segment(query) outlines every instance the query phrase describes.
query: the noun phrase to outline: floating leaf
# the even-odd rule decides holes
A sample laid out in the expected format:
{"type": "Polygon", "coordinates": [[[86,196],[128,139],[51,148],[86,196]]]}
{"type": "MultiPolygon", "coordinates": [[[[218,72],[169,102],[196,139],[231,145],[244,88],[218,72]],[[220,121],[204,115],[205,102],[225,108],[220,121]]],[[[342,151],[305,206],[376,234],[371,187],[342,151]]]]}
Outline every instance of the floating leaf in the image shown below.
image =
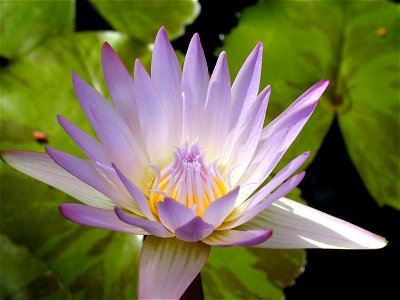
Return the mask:
{"type": "Polygon", "coordinates": [[[35,47],[44,43],[49,39],[56,36],[73,32],[74,28],[75,6],[75,0],[53,1],[31,0],[29,1],[2,1],[0,5],[0,17],[1,21],[0,32],[0,55],[13,60],[31,50],[35,47]]]}
{"type": "Polygon", "coordinates": [[[153,42],[154,37],[161,26],[165,26],[171,40],[183,34],[185,25],[192,23],[198,15],[200,11],[200,6],[196,0],[172,0],[152,1],[146,0],[114,1],[92,0],[93,4],[104,18],[112,25],[114,29],[131,35],[143,41],[149,42],[153,42]]]}
{"type": "Polygon", "coordinates": [[[205,267],[202,271],[202,278],[204,291],[206,299],[256,299],[277,300],[285,298],[282,289],[287,286],[292,284],[297,276],[302,272],[305,262],[305,250],[278,250],[235,247],[225,248],[213,247],[209,259],[205,267]]]}
{"type": "Polygon", "coordinates": [[[66,299],[71,299],[68,291],[63,287],[55,274],[49,271],[45,263],[31,254],[26,248],[16,245],[6,236],[0,234],[0,245],[1,269],[2,279],[0,283],[0,299],[25,299],[30,298],[39,299],[43,299],[47,297],[54,297],[66,299]]]}
{"type": "Polygon", "coordinates": [[[232,74],[236,74],[246,55],[261,40],[264,44],[264,64],[262,76],[262,87],[271,83],[273,92],[267,113],[267,121],[272,120],[298,96],[314,83],[321,79],[330,79],[331,83],[311,119],[278,167],[279,169],[292,158],[304,151],[311,150],[313,156],[317,152],[336,114],[351,157],[368,190],[381,205],[387,204],[400,209],[398,177],[400,173],[399,158],[400,149],[399,118],[400,109],[398,99],[399,80],[398,39],[400,35],[398,23],[399,4],[387,1],[265,1],[245,10],[242,14],[239,24],[225,39],[223,48],[229,54],[232,74]]]}

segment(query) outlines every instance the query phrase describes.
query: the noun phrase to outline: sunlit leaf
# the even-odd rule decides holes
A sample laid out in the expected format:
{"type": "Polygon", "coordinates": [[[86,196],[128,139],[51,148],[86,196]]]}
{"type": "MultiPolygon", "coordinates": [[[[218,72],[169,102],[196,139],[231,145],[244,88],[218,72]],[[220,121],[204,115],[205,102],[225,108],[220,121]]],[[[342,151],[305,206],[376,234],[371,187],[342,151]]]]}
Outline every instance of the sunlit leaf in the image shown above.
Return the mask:
{"type": "Polygon", "coordinates": [[[399,47],[398,4],[388,1],[264,1],[247,9],[242,13],[239,25],[225,39],[223,49],[228,53],[232,74],[236,74],[245,57],[260,39],[264,44],[264,64],[262,76],[262,86],[272,84],[272,94],[267,114],[267,121],[272,120],[298,96],[314,83],[321,79],[329,79],[331,83],[313,116],[280,164],[278,169],[301,152],[311,150],[313,156],[317,152],[330,126],[335,115],[337,115],[351,157],[368,190],[381,205],[388,204],[400,209],[398,177],[400,173],[398,161],[400,152],[398,91],[399,87],[399,64],[398,55],[399,47]]]}
{"type": "MultiPolygon", "coordinates": [[[[2,164],[1,177],[1,212],[0,223],[1,233],[6,234],[15,242],[25,246],[53,272],[59,276],[60,282],[71,294],[74,299],[116,299],[131,299],[136,297],[138,256],[140,251],[141,240],[134,236],[110,232],[105,230],[85,228],[64,219],[58,212],[58,204],[75,201],[57,190],[24,175],[2,164]]],[[[108,41],[131,68],[135,57],[141,57],[146,62],[149,56],[148,46],[119,33],[107,32],[105,33],[82,33],[52,40],[1,70],[2,83],[1,120],[2,148],[8,148],[43,151],[44,145],[35,138],[34,131],[39,131],[46,136],[47,143],[52,146],[79,155],[83,155],[56,122],[55,115],[62,114],[87,131],[91,132],[86,119],[73,93],[71,79],[71,71],[75,71],[102,92],[106,94],[105,84],[102,75],[100,59],[100,49],[103,42],[108,41]]]]}
{"type": "Polygon", "coordinates": [[[13,60],[26,53],[35,47],[44,43],[51,38],[63,34],[71,33],[74,29],[75,4],[75,0],[53,1],[32,0],[28,1],[1,1],[0,6],[0,17],[1,21],[0,30],[0,55],[13,60]]]}
{"type": "Polygon", "coordinates": [[[153,42],[155,35],[161,26],[165,26],[170,38],[173,39],[183,34],[185,25],[192,23],[199,13],[201,7],[196,0],[162,0],[160,1],[144,0],[112,1],[92,0],[93,4],[104,18],[111,24],[114,29],[131,35],[143,41],[149,42],[153,42]]]}

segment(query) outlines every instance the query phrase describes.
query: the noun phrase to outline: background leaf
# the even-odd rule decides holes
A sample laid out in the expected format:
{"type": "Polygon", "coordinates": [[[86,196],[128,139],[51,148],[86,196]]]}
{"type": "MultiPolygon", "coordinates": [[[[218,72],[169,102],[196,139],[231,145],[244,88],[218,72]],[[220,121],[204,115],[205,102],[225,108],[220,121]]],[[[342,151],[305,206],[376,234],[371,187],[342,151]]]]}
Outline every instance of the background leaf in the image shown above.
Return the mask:
{"type": "Polygon", "coordinates": [[[400,174],[399,155],[400,151],[399,112],[398,92],[399,86],[399,29],[398,25],[399,5],[387,1],[265,1],[244,10],[239,25],[226,37],[223,49],[236,60],[230,60],[231,74],[236,74],[245,57],[260,39],[264,44],[265,59],[262,76],[262,86],[272,84],[272,93],[267,115],[268,122],[274,118],[298,96],[314,83],[323,78],[330,79],[331,83],[312,117],[277,168],[279,169],[297,154],[310,149],[313,156],[317,152],[335,116],[337,116],[352,159],[369,191],[380,205],[387,204],[400,209],[400,200],[398,179],[400,174]]]}
{"type": "Polygon", "coordinates": [[[11,242],[9,238],[0,234],[0,244],[1,268],[3,274],[6,274],[0,282],[0,299],[28,299],[26,298],[44,299],[47,297],[70,299],[70,295],[67,290],[63,287],[55,274],[49,271],[45,263],[32,255],[26,248],[17,245],[11,242]]]}
{"type": "Polygon", "coordinates": [[[184,33],[184,26],[191,23],[198,15],[200,11],[200,7],[197,0],[140,0],[114,1],[92,0],[93,4],[104,18],[111,24],[114,29],[124,33],[127,33],[136,38],[146,42],[152,43],[157,32],[164,25],[171,40],[184,33]]]}
{"type": "Polygon", "coordinates": [[[234,247],[225,248],[213,247],[208,261],[202,272],[202,277],[205,299],[258,299],[273,300],[284,299],[283,288],[294,283],[294,280],[300,275],[304,268],[305,260],[305,250],[278,250],[234,247]]]}
{"type": "Polygon", "coordinates": [[[75,4],[75,0],[53,1],[31,0],[29,1],[1,1],[0,6],[0,17],[1,21],[0,30],[0,55],[13,60],[24,54],[53,37],[73,32],[74,28],[75,4]]]}

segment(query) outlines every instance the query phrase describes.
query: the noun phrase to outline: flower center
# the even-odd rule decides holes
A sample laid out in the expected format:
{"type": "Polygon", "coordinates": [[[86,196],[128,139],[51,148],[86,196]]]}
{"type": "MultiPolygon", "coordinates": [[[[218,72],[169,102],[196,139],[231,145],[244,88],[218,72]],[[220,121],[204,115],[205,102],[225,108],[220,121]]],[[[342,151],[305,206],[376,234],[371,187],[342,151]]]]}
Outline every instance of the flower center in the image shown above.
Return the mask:
{"type": "Polygon", "coordinates": [[[204,162],[204,152],[202,153],[196,141],[189,150],[187,144],[182,148],[177,148],[174,152],[174,161],[167,167],[158,174],[153,185],[150,196],[150,206],[152,211],[158,216],[157,203],[165,197],[170,197],[196,211],[197,215],[203,216],[205,209],[211,203],[229,192],[229,188],[219,171],[217,165],[217,160],[208,164],[204,162]]]}

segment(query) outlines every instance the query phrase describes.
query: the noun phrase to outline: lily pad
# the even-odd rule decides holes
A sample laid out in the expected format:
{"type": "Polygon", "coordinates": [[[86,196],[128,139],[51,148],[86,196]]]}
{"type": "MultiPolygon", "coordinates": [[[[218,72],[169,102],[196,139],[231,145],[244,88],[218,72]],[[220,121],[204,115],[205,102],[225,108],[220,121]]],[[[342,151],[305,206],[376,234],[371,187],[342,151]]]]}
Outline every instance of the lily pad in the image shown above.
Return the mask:
{"type": "Polygon", "coordinates": [[[207,299],[261,299],[274,300],[285,299],[283,292],[283,288],[294,283],[294,280],[300,275],[304,268],[305,260],[305,250],[280,250],[249,248],[236,247],[226,248],[218,248],[216,247],[212,249],[208,262],[202,271],[202,279],[205,297],[207,299]]]}
{"type": "MultiPolygon", "coordinates": [[[[13,242],[25,247],[36,257],[44,262],[49,270],[57,277],[73,299],[107,299],[111,298],[131,299],[136,297],[138,259],[142,240],[136,236],[110,232],[105,230],[86,228],[70,222],[63,218],[58,211],[58,204],[65,202],[75,202],[72,198],[46,185],[24,175],[3,164],[1,172],[1,211],[0,223],[1,233],[11,238],[13,242]]],[[[2,83],[1,122],[2,147],[35,151],[43,151],[43,144],[38,141],[35,131],[45,135],[45,142],[54,147],[71,153],[82,154],[57,123],[55,118],[56,114],[62,114],[90,133],[88,123],[74,95],[70,78],[72,70],[76,71],[91,84],[104,93],[106,89],[101,70],[100,55],[101,44],[105,41],[109,42],[121,56],[124,61],[133,65],[134,57],[140,57],[147,61],[150,53],[148,46],[125,35],[114,32],[100,32],[96,33],[82,33],[53,39],[32,51],[17,61],[0,70],[2,83]]],[[[18,271],[23,271],[20,265],[14,265],[18,271]]]]}
{"type": "Polygon", "coordinates": [[[25,299],[29,298],[40,299],[44,299],[51,296],[66,299],[70,299],[70,295],[66,289],[62,286],[57,276],[49,270],[44,262],[34,256],[25,248],[15,244],[6,236],[0,234],[0,255],[2,260],[0,273],[2,278],[0,285],[0,299],[25,299]]]}
{"type": "Polygon", "coordinates": [[[192,23],[198,15],[200,11],[200,6],[197,0],[172,0],[154,1],[142,0],[120,1],[113,1],[93,0],[92,3],[103,17],[111,24],[114,29],[128,34],[146,42],[153,42],[155,36],[160,27],[165,26],[171,40],[183,34],[185,25],[192,23]]]}
{"type": "Polygon", "coordinates": [[[1,21],[0,32],[0,55],[12,60],[16,59],[20,56],[30,51],[35,47],[42,44],[53,37],[73,32],[74,28],[75,6],[75,1],[71,0],[57,1],[53,1],[31,0],[32,1],[2,1],[0,4],[0,17],[1,21]]]}
{"type": "Polygon", "coordinates": [[[238,27],[225,37],[223,49],[229,54],[231,73],[236,74],[246,56],[259,40],[264,42],[264,65],[262,73],[262,86],[272,84],[272,94],[267,113],[266,123],[274,118],[298,96],[314,83],[321,79],[330,79],[331,83],[312,117],[277,168],[279,169],[292,158],[304,151],[311,150],[313,156],[317,152],[335,116],[337,116],[351,157],[368,190],[380,205],[390,205],[400,210],[400,199],[398,179],[400,173],[399,156],[400,150],[399,115],[400,111],[398,99],[399,79],[398,41],[399,31],[398,23],[399,7],[397,3],[386,1],[264,1],[243,11],[238,27]]]}

